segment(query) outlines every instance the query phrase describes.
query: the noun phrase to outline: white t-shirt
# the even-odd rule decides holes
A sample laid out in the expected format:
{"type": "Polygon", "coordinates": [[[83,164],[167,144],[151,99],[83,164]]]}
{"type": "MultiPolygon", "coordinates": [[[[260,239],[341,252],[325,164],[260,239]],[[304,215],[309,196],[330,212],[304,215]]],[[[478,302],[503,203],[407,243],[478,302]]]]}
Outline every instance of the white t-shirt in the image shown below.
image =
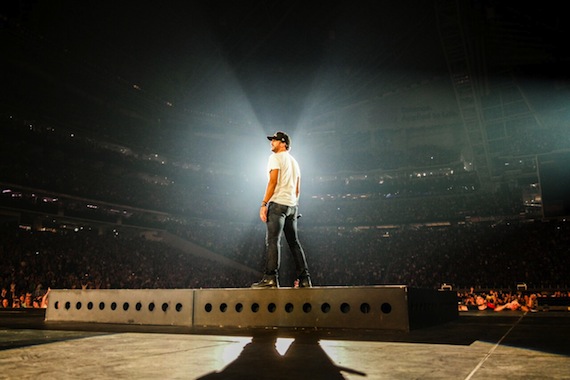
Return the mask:
{"type": "Polygon", "coordinates": [[[269,158],[267,170],[268,176],[271,170],[279,169],[279,174],[276,187],[273,195],[269,201],[288,206],[295,206],[298,202],[296,191],[297,179],[300,179],[300,169],[296,160],[286,151],[285,152],[273,153],[269,158]]]}

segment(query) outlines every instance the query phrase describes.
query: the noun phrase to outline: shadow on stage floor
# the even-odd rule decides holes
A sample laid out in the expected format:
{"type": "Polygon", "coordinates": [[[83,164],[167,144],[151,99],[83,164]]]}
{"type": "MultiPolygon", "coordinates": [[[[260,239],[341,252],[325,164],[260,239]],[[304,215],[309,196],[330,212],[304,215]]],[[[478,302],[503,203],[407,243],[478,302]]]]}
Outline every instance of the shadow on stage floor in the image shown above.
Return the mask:
{"type": "Polygon", "coordinates": [[[297,337],[289,346],[286,352],[282,356],[276,349],[278,334],[264,334],[260,335],[254,335],[250,343],[245,346],[237,358],[220,371],[214,371],[197,379],[203,380],[237,378],[245,374],[249,378],[257,378],[268,379],[273,377],[275,373],[282,373],[292,368],[298,369],[305,374],[311,374],[311,378],[324,379],[345,379],[342,372],[363,376],[367,374],[357,370],[337,365],[332,361],[319,344],[319,340],[313,336],[307,336],[297,337]],[[257,364],[262,361],[265,365],[261,367],[257,364]]]}

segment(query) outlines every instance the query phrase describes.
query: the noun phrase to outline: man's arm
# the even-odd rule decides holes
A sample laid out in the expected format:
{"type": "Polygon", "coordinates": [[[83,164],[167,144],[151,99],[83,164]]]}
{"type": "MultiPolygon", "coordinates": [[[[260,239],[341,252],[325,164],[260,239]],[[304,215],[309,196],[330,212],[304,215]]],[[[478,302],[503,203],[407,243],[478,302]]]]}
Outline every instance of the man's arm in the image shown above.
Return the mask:
{"type": "Polygon", "coordinates": [[[277,184],[279,173],[279,169],[272,169],[269,174],[269,180],[266,188],[265,195],[263,199],[263,203],[266,203],[260,209],[260,218],[263,222],[267,222],[267,207],[266,205],[269,201],[273,195],[277,184]]]}

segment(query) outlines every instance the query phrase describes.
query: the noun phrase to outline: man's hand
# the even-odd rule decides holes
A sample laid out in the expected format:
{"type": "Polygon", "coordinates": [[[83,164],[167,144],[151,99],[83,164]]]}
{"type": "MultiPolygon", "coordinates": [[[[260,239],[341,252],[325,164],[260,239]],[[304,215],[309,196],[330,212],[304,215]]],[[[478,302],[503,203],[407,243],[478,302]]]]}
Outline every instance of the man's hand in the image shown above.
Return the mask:
{"type": "Polygon", "coordinates": [[[266,206],[261,206],[259,215],[262,222],[267,222],[267,215],[268,207],[266,206]]]}

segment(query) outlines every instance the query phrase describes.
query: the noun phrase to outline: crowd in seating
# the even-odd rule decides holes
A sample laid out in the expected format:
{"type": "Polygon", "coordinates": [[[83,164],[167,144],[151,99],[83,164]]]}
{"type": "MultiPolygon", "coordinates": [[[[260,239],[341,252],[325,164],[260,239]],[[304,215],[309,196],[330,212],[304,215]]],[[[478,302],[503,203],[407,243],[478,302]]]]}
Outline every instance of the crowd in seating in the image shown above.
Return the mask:
{"type": "Polygon", "coordinates": [[[7,299],[5,307],[29,307],[34,304],[26,301],[40,301],[39,306],[48,289],[133,289],[223,287],[243,287],[255,278],[251,275],[211,260],[201,259],[170,247],[159,241],[149,240],[140,235],[140,231],[132,231],[128,229],[116,230],[103,234],[96,231],[77,231],[42,232],[25,230],[12,226],[0,229],[0,283],[2,287],[2,298],[7,299]]]}
{"type": "MultiPolygon", "coordinates": [[[[403,226],[395,228],[329,227],[307,227],[301,218],[299,232],[307,254],[314,282],[323,285],[351,285],[396,284],[434,288],[446,283],[462,288],[477,287],[512,288],[517,282],[523,282],[535,288],[546,288],[570,285],[564,271],[570,266],[570,259],[567,255],[567,247],[570,243],[570,224],[563,222],[536,222],[470,223],[439,227],[403,226]]],[[[258,265],[259,252],[263,252],[264,227],[261,223],[251,226],[210,221],[206,222],[197,220],[181,228],[178,233],[211,249],[252,267],[258,265]]],[[[285,266],[288,260],[285,255],[283,261],[285,266]]]]}
{"type": "MultiPolygon", "coordinates": [[[[550,291],[540,290],[528,291],[523,289],[514,291],[510,290],[505,291],[492,289],[476,291],[472,288],[468,291],[458,292],[458,311],[462,312],[467,311],[492,311],[496,312],[509,311],[538,312],[541,308],[539,304],[541,299],[549,299],[549,303],[553,298],[570,300],[570,290],[558,290],[550,291]]],[[[567,311],[570,304],[566,304],[567,311]]]]}
{"type": "MultiPolygon", "coordinates": [[[[563,222],[536,222],[532,223],[479,224],[426,228],[379,229],[300,227],[300,235],[307,254],[314,286],[346,286],[400,284],[415,287],[438,288],[444,283],[453,285],[454,289],[475,289],[461,296],[461,302],[467,308],[481,305],[477,295],[484,298],[486,307],[499,311],[505,308],[534,309],[523,295],[507,291],[522,282],[534,289],[568,289],[567,270],[570,265],[567,249],[570,242],[570,224],[563,222]]],[[[4,226],[1,233],[0,254],[0,282],[13,302],[11,306],[28,305],[26,296],[40,305],[47,289],[60,288],[74,289],[125,288],[188,288],[247,287],[257,279],[255,275],[174,249],[161,241],[148,240],[137,230],[124,229],[103,233],[92,231],[70,231],[48,232],[28,231],[12,226],[4,226]]],[[[179,227],[178,233],[213,252],[257,270],[262,268],[264,257],[264,232],[262,224],[244,225],[215,221],[195,221],[179,227]]],[[[284,247],[281,274],[281,286],[293,286],[295,275],[288,252],[284,247]]]]}
{"type": "MultiPolygon", "coordinates": [[[[172,165],[113,150],[91,139],[67,136],[39,126],[30,129],[16,122],[4,122],[0,125],[11,138],[0,140],[0,182],[17,184],[26,187],[65,195],[197,218],[223,218],[229,210],[238,216],[245,215],[246,207],[256,205],[264,184],[259,185],[259,194],[254,194],[239,168],[231,173],[219,173],[205,159],[208,155],[195,154],[188,158],[192,164],[185,169],[172,165]]],[[[309,222],[314,223],[324,220],[336,223],[374,224],[379,223],[428,221],[432,219],[462,218],[466,215],[503,215],[521,212],[520,190],[495,194],[479,194],[476,173],[462,172],[456,170],[453,175],[431,175],[418,177],[392,174],[380,183],[374,178],[364,181],[346,181],[341,178],[335,182],[326,183],[316,182],[309,178],[304,179],[302,203],[315,216],[309,222]],[[359,202],[352,202],[345,208],[347,195],[356,196],[359,202]],[[325,202],[331,196],[335,202],[325,202]],[[324,202],[309,202],[320,199],[324,202]],[[434,202],[442,203],[439,207],[434,202]]],[[[79,215],[84,211],[72,204],[59,202],[57,210],[79,215]]]]}

